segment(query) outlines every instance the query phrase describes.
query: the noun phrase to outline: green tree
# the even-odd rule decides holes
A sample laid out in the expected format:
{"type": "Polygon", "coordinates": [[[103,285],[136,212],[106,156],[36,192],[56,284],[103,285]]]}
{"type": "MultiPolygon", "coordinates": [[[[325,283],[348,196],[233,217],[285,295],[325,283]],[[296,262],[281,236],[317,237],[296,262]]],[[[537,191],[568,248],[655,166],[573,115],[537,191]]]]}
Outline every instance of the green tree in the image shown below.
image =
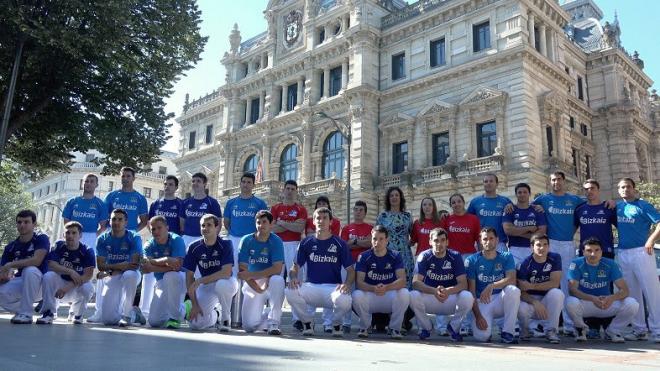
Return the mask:
{"type": "Polygon", "coordinates": [[[106,165],[104,172],[113,174],[123,165],[138,167],[154,162],[167,139],[167,121],[173,114],[164,112],[164,99],[172,93],[173,84],[183,72],[191,68],[199,59],[207,38],[200,35],[200,13],[194,0],[112,0],[96,1],[72,0],[42,0],[38,1],[0,0],[0,110],[4,110],[10,75],[19,43],[24,43],[19,73],[7,135],[5,154],[32,177],[42,176],[52,171],[67,171],[71,163],[71,152],[97,149],[107,156],[98,162],[106,165]]]}
{"type": "Polygon", "coordinates": [[[652,204],[656,209],[660,210],[660,184],[656,183],[644,182],[640,182],[636,187],[637,191],[638,191],[641,198],[652,204]]]}
{"type": "Polygon", "coordinates": [[[4,246],[16,237],[16,231],[15,216],[20,210],[33,208],[33,204],[30,196],[23,188],[19,181],[19,173],[7,164],[3,164],[0,168],[0,250],[4,249],[4,246]]]}

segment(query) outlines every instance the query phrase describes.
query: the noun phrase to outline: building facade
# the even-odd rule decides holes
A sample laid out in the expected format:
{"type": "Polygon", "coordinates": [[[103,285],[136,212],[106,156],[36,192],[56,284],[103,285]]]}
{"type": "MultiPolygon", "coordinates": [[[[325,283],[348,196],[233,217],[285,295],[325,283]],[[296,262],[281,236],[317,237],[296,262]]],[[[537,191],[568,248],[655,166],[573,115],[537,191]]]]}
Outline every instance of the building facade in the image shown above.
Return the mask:
{"type": "Polygon", "coordinates": [[[637,53],[631,55],[621,46],[619,20],[602,23],[603,14],[593,0],[576,0],[559,3],[555,0],[426,0],[409,4],[396,0],[270,0],[264,12],[268,29],[263,33],[244,41],[236,24],[222,62],[226,69],[226,83],[202,98],[186,102],[178,120],[182,130],[179,155],[174,161],[183,177],[182,191],[190,188],[190,174],[203,170],[211,179],[210,192],[223,201],[237,194],[240,175],[247,170],[258,173],[256,193],[272,204],[278,200],[283,180],[297,179],[302,202],[310,208],[319,194],[328,195],[337,214],[345,221],[346,178],[350,176],[350,200],[362,199],[368,203],[370,221],[384,205],[384,190],[397,184],[405,193],[410,211],[417,215],[422,197],[432,196],[447,210],[449,195],[459,191],[468,199],[482,193],[482,175],[491,171],[500,177],[500,193],[512,197],[514,184],[523,181],[531,184],[533,193],[548,191],[548,172],[564,170],[571,190],[577,191],[580,182],[590,177],[599,179],[608,197],[618,177],[659,182],[660,159],[659,106],[658,95],[647,92],[652,84],[637,53]],[[350,170],[346,155],[350,147],[350,170]]]}

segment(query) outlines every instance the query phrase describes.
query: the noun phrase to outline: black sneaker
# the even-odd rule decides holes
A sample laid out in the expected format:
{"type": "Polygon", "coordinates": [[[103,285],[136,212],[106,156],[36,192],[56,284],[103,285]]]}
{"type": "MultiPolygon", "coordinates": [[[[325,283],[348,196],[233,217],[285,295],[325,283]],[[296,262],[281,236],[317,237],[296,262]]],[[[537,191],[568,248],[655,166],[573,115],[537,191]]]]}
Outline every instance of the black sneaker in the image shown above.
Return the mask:
{"type": "Polygon", "coordinates": [[[293,328],[300,332],[302,332],[304,329],[302,321],[298,320],[294,322],[292,326],[293,326],[293,328]]]}
{"type": "Polygon", "coordinates": [[[350,334],[351,332],[351,326],[349,325],[342,325],[342,330],[344,334],[350,334]]]}
{"type": "Polygon", "coordinates": [[[306,322],[308,323],[304,323],[304,330],[302,330],[302,334],[306,336],[313,336],[314,334],[314,330],[311,324],[311,322],[306,322]]]}

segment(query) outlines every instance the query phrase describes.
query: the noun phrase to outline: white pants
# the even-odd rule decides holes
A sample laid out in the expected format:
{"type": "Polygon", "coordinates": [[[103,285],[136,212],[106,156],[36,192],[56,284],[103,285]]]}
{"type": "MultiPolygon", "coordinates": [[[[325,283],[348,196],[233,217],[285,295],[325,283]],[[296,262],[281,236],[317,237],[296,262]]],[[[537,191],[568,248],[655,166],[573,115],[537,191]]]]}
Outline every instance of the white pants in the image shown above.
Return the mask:
{"type": "Polygon", "coordinates": [[[141,277],[140,272],[133,270],[129,270],[117,275],[104,278],[104,287],[101,295],[103,299],[101,313],[101,322],[106,325],[116,325],[123,316],[129,316],[133,307],[133,302],[139,281],[141,277]]]}
{"type": "Polygon", "coordinates": [[[228,235],[228,239],[232,242],[233,250],[234,264],[232,270],[232,276],[237,277],[239,265],[238,259],[239,251],[239,247],[240,241],[242,237],[235,236],[231,235],[228,235]]]}
{"type": "Polygon", "coordinates": [[[353,304],[360,319],[360,328],[365,329],[371,327],[372,313],[391,313],[389,329],[400,330],[405,314],[410,302],[410,293],[406,287],[398,290],[391,290],[386,292],[384,296],[379,296],[372,292],[367,292],[360,290],[355,290],[352,295],[353,304]]]}
{"type": "MultiPolygon", "coordinates": [[[[283,242],[284,254],[284,262],[286,271],[288,272],[294,264],[297,253],[298,247],[301,241],[292,241],[288,242],[283,242]]],[[[299,272],[299,278],[303,278],[299,272]]]]}
{"type": "Polygon", "coordinates": [[[64,287],[71,282],[65,280],[57,273],[50,271],[43,276],[42,288],[43,290],[43,299],[42,314],[49,310],[56,315],[60,301],[69,302],[73,302],[73,305],[69,311],[74,313],[75,316],[82,316],[86,307],[94,292],[94,287],[91,282],[87,282],[71,290],[61,299],[56,299],[55,294],[59,289],[64,287]]]}
{"type": "Polygon", "coordinates": [[[94,317],[99,321],[100,321],[102,309],[103,297],[102,295],[104,286],[104,279],[98,279],[96,280],[95,289],[95,314],[92,316],[94,317]]]}
{"type": "Polygon", "coordinates": [[[525,247],[515,246],[510,246],[509,251],[513,257],[514,258],[515,266],[518,268],[523,261],[528,257],[529,257],[532,252],[530,246],[525,247]]]}
{"type": "Polygon", "coordinates": [[[351,309],[351,296],[348,294],[343,294],[337,290],[338,284],[313,284],[305,281],[300,288],[295,290],[289,289],[285,290],[286,299],[290,304],[293,311],[303,323],[313,322],[313,313],[308,312],[308,306],[328,308],[333,308],[333,324],[337,325],[341,324],[341,320],[351,309]]]}
{"type": "Polygon", "coordinates": [[[645,314],[644,302],[642,298],[646,299],[646,307],[649,311],[648,320],[648,327],[652,334],[656,335],[660,334],[660,282],[658,281],[656,264],[654,255],[647,254],[644,247],[629,249],[617,249],[617,257],[622,273],[623,277],[627,284],[629,291],[629,296],[633,298],[639,303],[640,307],[633,321],[633,329],[639,332],[646,331],[645,314]]]}
{"type": "MultiPolygon", "coordinates": [[[[568,275],[571,263],[576,256],[575,246],[573,241],[559,241],[550,239],[549,241],[550,251],[557,253],[561,256],[562,268],[562,274],[560,283],[560,287],[566,298],[569,294],[568,275]]],[[[572,330],[574,326],[570,316],[565,307],[562,312],[563,314],[564,329],[572,330]]]]}
{"type": "Polygon", "coordinates": [[[601,309],[595,306],[595,304],[589,301],[583,300],[570,296],[566,301],[566,307],[574,322],[577,327],[584,328],[588,327],[584,322],[584,317],[593,317],[602,318],[615,316],[607,329],[612,332],[620,335],[624,329],[630,324],[639,308],[638,302],[633,297],[628,297],[623,300],[616,301],[607,309],[601,309]]]}
{"type": "MultiPolygon", "coordinates": [[[[545,306],[547,312],[548,318],[542,321],[545,330],[551,329],[558,330],[559,318],[564,305],[564,294],[560,289],[554,288],[547,292],[544,296],[536,295],[532,295],[545,306]]],[[[528,328],[531,319],[541,320],[536,314],[533,306],[527,302],[521,301],[518,311],[518,318],[521,323],[521,328],[528,328]]]]}
{"type": "MultiPolygon", "coordinates": [[[[328,325],[332,325],[332,321],[333,311],[331,308],[323,308],[322,318],[324,326],[328,325]]],[[[349,311],[343,318],[342,324],[350,327],[352,322],[352,311],[349,311]]],[[[345,282],[347,273],[345,268],[341,267],[341,273],[342,281],[345,282]]],[[[355,284],[354,282],[351,289],[355,290],[355,284]]],[[[313,314],[315,312],[315,308],[310,309],[313,314]]]]}
{"type": "Polygon", "coordinates": [[[261,287],[268,280],[268,287],[264,293],[257,293],[244,281],[242,291],[243,295],[242,318],[242,326],[245,331],[252,332],[259,329],[266,320],[269,325],[275,325],[279,326],[282,313],[282,307],[284,299],[284,293],[285,283],[283,277],[279,275],[273,275],[267,279],[263,278],[256,281],[261,287]],[[264,311],[264,306],[267,300],[270,300],[271,309],[266,316],[263,315],[264,311]]]}
{"type": "Polygon", "coordinates": [[[487,341],[491,337],[493,318],[504,317],[504,321],[501,331],[513,334],[515,330],[515,326],[520,302],[520,291],[516,286],[508,285],[499,293],[491,296],[491,300],[488,304],[480,302],[478,303],[481,314],[487,322],[487,328],[483,331],[476,326],[476,319],[472,318],[472,326],[474,338],[479,341],[487,341]]]}
{"type": "Polygon", "coordinates": [[[34,310],[34,302],[41,300],[42,273],[38,268],[31,266],[24,268],[20,277],[14,277],[7,282],[0,285],[0,306],[13,313],[18,314],[23,314],[32,317],[34,310]]]}
{"type": "Polygon", "coordinates": [[[205,284],[198,287],[196,293],[197,301],[203,313],[190,322],[190,327],[195,330],[205,329],[214,326],[218,320],[218,315],[214,309],[219,303],[220,321],[231,321],[231,307],[232,299],[238,290],[238,282],[233,276],[226,279],[220,279],[209,284],[205,284]]]}
{"type": "Polygon", "coordinates": [[[87,246],[87,247],[95,250],[96,246],[97,239],[97,235],[96,232],[83,232],[81,236],[81,238],[80,242],[87,246]]]}
{"type": "Polygon", "coordinates": [[[423,293],[414,289],[410,294],[410,306],[414,313],[420,328],[429,331],[433,328],[427,313],[439,315],[446,315],[450,316],[450,323],[453,330],[457,332],[460,331],[461,323],[467,314],[471,309],[475,299],[469,291],[464,290],[456,294],[449,295],[445,302],[440,302],[434,295],[423,293]]]}
{"type": "Polygon", "coordinates": [[[144,316],[148,318],[150,313],[150,308],[154,294],[155,287],[156,283],[156,279],[153,273],[142,274],[142,283],[140,301],[139,306],[144,316]]]}
{"type": "Polygon", "coordinates": [[[185,277],[183,272],[166,272],[161,280],[156,281],[153,292],[152,298],[150,302],[148,322],[151,327],[161,327],[170,319],[181,321],[185,318],[185,309],[183,302],[186,290],[185,285],[185,277]]]}

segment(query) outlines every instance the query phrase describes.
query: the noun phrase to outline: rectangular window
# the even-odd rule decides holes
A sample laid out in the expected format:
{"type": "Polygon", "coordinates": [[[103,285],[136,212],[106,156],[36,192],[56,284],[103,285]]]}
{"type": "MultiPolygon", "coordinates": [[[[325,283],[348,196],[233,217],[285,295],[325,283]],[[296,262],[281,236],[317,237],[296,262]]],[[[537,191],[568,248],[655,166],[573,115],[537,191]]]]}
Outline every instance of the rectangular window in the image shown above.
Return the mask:
{"type": "Polygon", "coordinates": [[[91,162],[95,160],[96,156],[93,154],[86,154],[85,157],[85,162],[91,162]]]}
{"type": "Polygon", "coordinates": [[[583,82],[582,77],[578,76],[577,79],[578,98],[579,99],[584,101],[583,82]]]}
{"type": "Polygon", "coordinates": [[[585,170],[587,179],[591,178],[591,157],[588,155],[586,155],[585,158],[585,170]]]}
{"type": "Polygon", "coordinates": [[[320,44],[324,42],[325,40],[325,29],[326,28],[322,27],[319,32],[318,35],[319,35],[318,38],[319,41],[317,42],[320,44]]]}
{"type": "Polygon", "coordinates": [[[572,148],[572,158],[573,172],[576,177],[578,174],[578,157],[577,150],[574,148],[572,148]]]}
{"type": "Polygon", "coordinates": [[[158,173],[162,175],[166,175],[167,173],[167,167],[163,166],[159,166],[158,173]]]}
{"type": "Polygon", "coordinates": [[[50,194],[50,186],[49,184],[46,188],[46,195],[50,194]]]}
{"type": "Polygon", "coordinates": [[[205,139],[205,144],[211,144],[213,141],[213,125],[208,125],[206,126],[205,139]]]}
{"type": "Polygon", "coordinates": [[[580,131],[583,136],[587,137],[588,135],[588,128],[586,124],[582,123],[580,125],[580,131]]]}
{"type": "Polygon", "coordinates": [[[143,188],[143,193],[146,198],[151,198],[151,194],[152,190],[153,189],[146,187],[143,188]]]}
{"type": "Polygon", "coordinates": [[[475,53],[481,51],[485,49],[490,48],[490,32],[489,21],[487,21],[473,26],[473,50],[475,53]]]}
{"type": "Polygon", "coordinates": [[[325,81],[324,71],[321,71],[319,75],[320,81],[319,87],[320,87],[319,93],[319,97],[323,97],[324,89],[324,79],[325,81]]]}
{"type": "Polygon", "coordinates": [[[397,80],[405,77],[405,52],[403,52],[392,56],[392,80],[397,80]]]}
{"type": "Polygon", "coordinates": [[[114,190],[114,183],[113,181],[109,181],[108,184],[108,192],[110,192],[114,190]]]}
{"type": "Polygon", "coordinates": [[[57,192],[58,191],[58,187],[59,183],[55,183],[54,186],[54,192],[57,192]]]}
{"type": "Polygon", "coordinates": [[[189,138],[188,149],[190,150],[195,148],[196,144],[196,131],[191,131],[189,134],[189,138]]]}
{"type": "Polygon", "coordinates": [[[434,134],[432,138],[433,156],[433,166],[437,166],[444,165],[450,155],[449,140],[449,132],[434,134]]]}
{"type": "MultiPolygon", "coordinates": [[[[85,179],[80,179],[79,188],[81,190],[83,190],[84,180],[85,179]]],[[[40,191],[40,197],[41,195],[41,189],[40,191]]]]}
{"type": "Polygon", "coordinates": [[[294,109],[297,104],[297,83],[296,83],[289,85],[287,88],[287,111],[291,111],[294,109]]]}
{"type": "Polygon", "coordinates": [[[445,64],[445,40],[446,39],[443,38],[430,42],[430,67],[435,67],[440,66],[445,64]]]}
{"type": "Polygon", "coordinates": [[[477,125],[477,151],[478,157],[484,157],[493,155],[495,153],[495,149],[497,145],[496,122],[494,121],[484,123],[477,125]]]}
{"type": "Polygon", "coordinates": [[[553,156],[554,147],[553,140],[553,136],[552,127],[548,126],[546,128],[546,136],[547,144],[548,156],[551,157],[553,156]]]}
{"type": "Polygon", "coordinates": [[[540,47],[540,35],[538,27],[534,27],[534,32],[535,48],[539,53],[541,52],[540,47]]]}
{"type": "Polygon", "coordinates": [[[574,130],[575,126],[575,118],[571,116],[569,116],[569,128],[572,130],[574,130]]]}
{"type": "Polygon", "coordinates": [[[250,123],[251,124],[252,124],[256,123],[259,118],[260,104],[260,100],[259,98],[255,98],[251,100],[250,123]]]}
{"type": "Polygon", "coordinates": [[[39,197],[42,197],[42,189],[40,189],[39,192],[39,197]]]}
{"type": "Polygon", "coordinates": [[[403,142],[399,143],[393,144],[393,160],[392,162],[393,166],[392,173],[395,174],[401,173],[407,170],[408,162],[408,149],[407,142],[403,142]]]}
{"type": "Polygon", "coordinates": [[[341,90],[342,80],[342,66],[337,67],[330,70],[330,77],[329,96],[334,96],[338,95],[339,91],[341,90]]]}

